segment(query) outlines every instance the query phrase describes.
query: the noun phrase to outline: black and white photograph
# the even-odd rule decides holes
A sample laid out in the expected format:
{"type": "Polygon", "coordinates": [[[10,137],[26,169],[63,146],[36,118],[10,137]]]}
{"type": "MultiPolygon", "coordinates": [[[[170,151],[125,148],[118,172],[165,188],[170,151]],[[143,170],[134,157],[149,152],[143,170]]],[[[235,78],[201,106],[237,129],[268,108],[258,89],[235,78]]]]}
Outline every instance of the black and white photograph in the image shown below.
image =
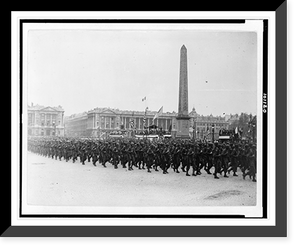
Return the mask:
{"type": "Polygon", "coordinates": [[[22,170],[24,185],[22,201],[24,213],[80,213],[80,207],[88,207],[95,213],[114,214],[118,213],[133,214],[238,214],[253,217],[262,215],[261,186],[261,156],[257,150],[261,150],[261,132],[261,110],[257,101],[262,89],[261,69],[263,21],[246,21],[246,23],[220,24],[216,26],[203,23],[188,24],[168,23],[157,24],[145,23],[38,24],[29,25],[24,34],[24,107],[24,149],[25,161],[22,170]]]}
{"type": "Polygon", "coordinates": [[[151,207],[228,206],[255,206],[257,202],[256,166],[257,134],[257,32],[202,31],[165,28],[134,25],[126,24],[124,28],[103,24],[86,30],[83,24],[82,29],[34,29],[27,32],[27,151],[27,204],[49,206],[151,207]]]}

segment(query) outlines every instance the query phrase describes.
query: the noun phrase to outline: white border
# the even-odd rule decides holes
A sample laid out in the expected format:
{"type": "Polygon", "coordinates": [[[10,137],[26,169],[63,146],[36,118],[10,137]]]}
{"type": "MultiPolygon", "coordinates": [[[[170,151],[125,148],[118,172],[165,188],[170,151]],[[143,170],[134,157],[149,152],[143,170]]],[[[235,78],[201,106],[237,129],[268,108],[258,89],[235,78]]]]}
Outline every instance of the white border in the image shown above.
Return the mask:
{"type": "MultiPolygon", "coordinates": [[[[275,206],[275,173],[271,171],[269,167],[268,185],[270,196],[268,193],[268,212],[270,216],[267,220],[231,220],[215,220],[203,219],[199,220],[191,219],[101,219],[91,219],[40,219],[18,218],[18,192],[19,188],[18,179],[19,170],[18,166],[19,152],[18,115],[19,100],[18,67],[19,25],[19,18],[27,18],[31,19],[36,18],[86,18],[99,18],[100,14],[102,18],[156,18],[160,19],[167,18],[182,18],[186,19],[203,18],[207,19],[211,18],[215,19],[222,18],[260,19],[265,18],[269,19],[269,25],[270,35],[269,40],[270,56],[269,60],[270,64],[270,74],[269,95],[269,115],[272,120],[269,120],[269,145],[273,147],[269,154],[269,166],[274,166],[275,162],[274,154],[275,150],[275,104],[275,69],[275,13],[269,12],[261,12],[257,13],[247,12],[239,13],[225,12],[191,12],[187,13],[183,12],[178,13],[176,12],[160,12],[155,14],[146,12],[140,13],[102,13],[96,12],[82,13],[75,13],[65,12],[53,13],[43,12],[27,13],[20,12],[16,13],[12,13],[12,104],[12,128],[13,132],[12,137],[12,204],[12,224],[15,225],[229,225],[246,225],[263,225],[274,225],[275,221],[274,204],[275,206]]],[[[261,99],[258,97],[258,104],[261,104],[261,99]]],[[[233,211],[231,206],[229,211],[233,211]]]]}
{"type": "MultiPolygon", "coordinates": [[[[24,117],[23,146],[24,152],[27,152],[27,130],[25,129],[26,123],[27,111],[26,107],[27,101],[27,72],[27,36],[30,30],[76,30],[80,29],[93,31],[120,30],[150,31],[155,30],[192,30],[196,32],[208,32],[212,31],[223,32],[256,32],[257,36],[257,80],[258,90],[257,95],[262,97],[262,38],[263,24],[261,20],[251,20],[243,24],[215,24],[211,25],[203,24],[139,24],[59,24],[46,23],[30,24],[25,23],[23,26],[23,90],[23,108],[24,117]]],[[[46,211],[47,214],[88,214],[92,213],[97,214],[167,214],[171,213],[178,214],[244,214],[248,217],[262,217],[261,191],[262,189],[261,171],[262,167],[258,168],[257,197],[257,202],[256,206],[248,207],[235,207],[231,206],[225,207],[189,207],[185,208],[169,207],[153,207],[149,208],[137,207],[95,207],[91,208],[87,207],[56,207],[30,206],[26,204],[27,199],[27,178],[26,163],[27,161],[26,154],[23,154],[23,184],[22,189],[23,197],[22,202],[23,214],[40,214],[46,211]]],[[[258,152],[257,159],[260,163],[262,158],[260,146],[262,142],[262,126],[257,126],[261,129],[258,132],[258,152]]],[[[257,108],[262,106],[261,98],[257,98],[257,108]]],[[[261,124],[261,115],[258,111],[258,124],[261,124]]]]}

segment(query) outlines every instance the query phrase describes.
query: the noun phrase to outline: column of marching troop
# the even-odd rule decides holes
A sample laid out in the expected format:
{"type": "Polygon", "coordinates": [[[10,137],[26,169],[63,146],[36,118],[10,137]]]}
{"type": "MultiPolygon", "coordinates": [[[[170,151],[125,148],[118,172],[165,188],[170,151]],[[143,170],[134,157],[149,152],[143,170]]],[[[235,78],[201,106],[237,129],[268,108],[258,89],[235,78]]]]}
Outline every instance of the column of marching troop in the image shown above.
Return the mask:
{"type": "Polygon", "coordinates": [[[168,140],[151,141],[146,139],[140,140],[124,138],[101,140],[88,138],[82,139],[73,138],[45,137],[30,137],[28,140],[28,149],[32,152],[55,159],[75,162],[79,159],[83,166],[87,160],[96,166],[97,162],[105,167],[107,163],[111,163],[116,169],[120,165],[130,171],[136,169],[147,169],[147,172],[162,170],[163,174],[167,174],[169,169],[172,168],[174,172],[179,173],[180,168],[184,172],[186,176],[190,176],[190,169],[192,176],[201,175],[201,170],[205,170],[207,174],[213,174],[215,179],[219,179],[219,174],[226,178],[232,172],[233,176],[237,176],[237,171],[239,167],[244,179],[248,175],[252,181],[256,181],[256,145],[249,143],[225,143],[221,144],[215,143],[203,143],[199,141],[189,140],[178,140],[174,139],[168,140]],[[211,172],[213,167],[213,173],[211,172]]]}

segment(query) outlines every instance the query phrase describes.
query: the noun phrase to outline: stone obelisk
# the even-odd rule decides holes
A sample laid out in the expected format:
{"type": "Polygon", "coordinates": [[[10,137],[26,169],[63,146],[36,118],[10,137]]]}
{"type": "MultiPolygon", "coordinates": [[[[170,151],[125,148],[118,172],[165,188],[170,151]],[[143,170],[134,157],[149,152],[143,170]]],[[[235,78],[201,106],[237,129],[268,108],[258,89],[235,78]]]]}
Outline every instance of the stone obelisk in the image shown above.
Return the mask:
{"type": "Polygon", "coordinates": [[[176,137],[179,138],[185,139],[189,139],[189,120],[190,118],[188,114],[188,85],[187,64],[187,50],[184,44],[181,48],[180,53],[180,66],[179,87],[179,99],[178,112],[178,116],[176,117],[177,121],[177,130],[176,137]]]}

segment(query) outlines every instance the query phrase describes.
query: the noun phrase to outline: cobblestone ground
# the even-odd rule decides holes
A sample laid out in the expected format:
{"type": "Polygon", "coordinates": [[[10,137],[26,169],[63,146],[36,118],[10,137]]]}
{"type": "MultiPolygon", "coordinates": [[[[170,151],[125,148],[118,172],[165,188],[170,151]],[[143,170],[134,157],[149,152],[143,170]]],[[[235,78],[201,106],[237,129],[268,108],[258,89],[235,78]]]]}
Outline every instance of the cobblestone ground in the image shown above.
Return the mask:
{"type": "Polygon", "coordinates": [[[162,171],[149,173],[145,170],[134,169],[133,171],[129,171],[121,167],[114,169],[112,165],[107,164],[107,169],[97,163],[97,167],[86,161],[86,165],[82,165],[79,160],[74,163],[56,160],[38,155],[28,152],[28,166],[23,168],[27,173],[27,204],[32,205],[55,206],[166,206],[252,206],[256,205],[256,184],[249,179],[243,180],[241,173],[238,172],[239,177],[233,177],[225,178],[221,176],[218,180],[213,178],[213,175],[208,175],[204,170],[200,176],[185,176],[185,173],[176,173],[169,169],[169,174],[162,174],[162,171]]]}

